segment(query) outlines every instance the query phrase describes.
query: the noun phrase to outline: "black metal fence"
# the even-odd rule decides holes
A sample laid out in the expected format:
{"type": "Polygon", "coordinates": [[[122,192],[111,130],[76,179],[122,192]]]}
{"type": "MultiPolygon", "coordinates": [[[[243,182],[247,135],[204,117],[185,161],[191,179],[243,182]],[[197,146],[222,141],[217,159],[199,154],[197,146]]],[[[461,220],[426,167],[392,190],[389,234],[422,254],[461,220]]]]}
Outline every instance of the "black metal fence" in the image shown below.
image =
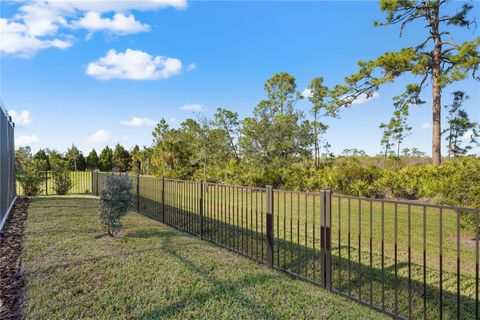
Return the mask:
{"type": "MultiPolygon", "coordinates": [[[[303,192],[257,188],[148,177],[132,176],[136,210],[140,213],[277,269],[320,286],[400,319],[479,319],[479,220],[480,210],[403,201],[364,198],[333,194],[329,191],[303,192]]],[[[107,173],[93,173],[92,182],[93,194],[100,195],[107,173]]]]}
{"type": "Polygon", "coordinates": [[[5,222],[16,199],[15,178],[15,157],[14,134],[14,124],[2,106],[0,106],[0,230],[2,229],[5,222]]]}
{"type": "MultiPolygon", "coordinates": [[[[92,184],[92,171],[71,171],[70,176],[72,184],[72,187],[68,190],[67,194],[88,194],[93,193],[92,184]]],[[[55,195],[55,181],[53,177],[53,173],[50,171],[44,171],[40,177],[42,181],[40,185],[40,191],[37,195],[55,195]]],[[[26,195],[21,183],[17,182],[16,187],[16,193],[19,195],[26,195]]]]}

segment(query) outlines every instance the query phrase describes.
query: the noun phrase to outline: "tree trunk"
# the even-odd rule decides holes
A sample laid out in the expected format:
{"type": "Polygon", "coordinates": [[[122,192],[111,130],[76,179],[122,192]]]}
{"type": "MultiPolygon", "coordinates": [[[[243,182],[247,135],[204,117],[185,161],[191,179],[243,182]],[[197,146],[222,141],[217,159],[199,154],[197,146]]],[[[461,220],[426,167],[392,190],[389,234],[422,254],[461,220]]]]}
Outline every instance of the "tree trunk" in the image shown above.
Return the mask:
{"type": "Polygon", "coordinates": [[[441,165],[441,89],[438,83],[439,68],[434,68],[433,73],[433,78],[432,85],[433,83],[432,94],[433,101],[432,112],[432,163],[435,165],[441,165]]]}
{"type": "Polygon", "coordinates": [[[432,58],[432,163],[435,165],[441,165],[441,87],[439,83],[441,74],[441,66],[442,44],[439,28],[438,7],[434,12],[435,17],[432,23],[432,33],[434,37],[434,46],[432,58]]]}
{"type": "Polygon", "coordinates": [[[314,152],[314,156],[315,166],[318,170],[319,166],[319,152],[318,133],[318,126],[317,115],[317,111],[315,108],[314,113],[314,122],[315,120],[314,129],[314,135],[315,143],[314,148],[315,148],[314,152]]]}

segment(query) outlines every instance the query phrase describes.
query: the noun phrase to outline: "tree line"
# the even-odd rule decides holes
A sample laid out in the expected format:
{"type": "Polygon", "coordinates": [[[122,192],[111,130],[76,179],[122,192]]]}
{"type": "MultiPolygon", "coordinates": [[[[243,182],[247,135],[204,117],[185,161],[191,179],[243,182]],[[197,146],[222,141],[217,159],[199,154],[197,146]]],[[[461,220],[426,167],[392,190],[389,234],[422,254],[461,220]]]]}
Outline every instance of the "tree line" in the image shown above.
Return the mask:
{"type": "Polygon", "coordinates": [[[16,150],[16,161],[17,171],[21,172],[25,163],[30,160],[35,160],[41,162],[43,170],[48,171],[52,170],[54,163],[63,162],[67,169],[71,171],[80,171],[91,170],[110,171],[127,172],[133,169],[135,165],[135,149],[139,150],[138,146],[130,152],[118,143],[113,150],[108,146],[102,149],[99,156],[94,148],[85,158],[83,153],[73,144],[64,154],[54,149],[39,149],[34,155],[29,146],[21,147],[16,150]]]}
{"type": "MultiPolygon", "coordinates": [[[[333,165],[337,157],[330,152],[331,145],[325,138],[328,127],[321,119],[335,114],[324,101],[328,91],[320,78],[314,78],[309,86],[309,97],[303,96],[297,89],[295,78],[287,73],[278,73],[264,83],[265,98],[258,103],[251,116],[240,119],[238,113],[219,107],[211,118],[199,113],[195,119],[187,119],[176,128],[170,127],[165,119],[161,119],[152,133],[152,145],[141,148],[136,145],[130,150],[117,143],[113,149],[107,146],[98,153],[94,148],[86,156],[73,144],[64,154],[55,150],[41,149],[32,156],[29,146],[17,149],[17,168],[19,172],[28,158],[41,161],[45,170],[50,170],[53,163],[63,162],[68,169],[74,171],[92,170],[129,172],[183,179],[203,179],[209,181],[224,181],[261,186],[268,184],[278,187],[285,185],[287,170],[292,167],[319,168],[333,165]],[[308,99],[311,104],[310,114],[305,114],[295,106],[302,99],[308,99]]],[[[451,157],[464,155],[479,143],[478,124],[471,121],[462,106],[468,97],[465,93],[458,91],[453,93],[453,102],[445,107],[448,112],[448,126],[442,131],[451,157]],[[470,133],[469,140],[464,139],[465,133],[470,133]]],[[[381,140],[385,168],[390,163],[400,164],[402,157],[425,158],[425,153],[415,148],[400,148],[411,129],[406,119],[406,113],[399,111],[388,123],[379,125],[385,131],[381,140]]],[[[354,148],[344,150],[339,157],[366,157],[366,152],[354,148]]]]}

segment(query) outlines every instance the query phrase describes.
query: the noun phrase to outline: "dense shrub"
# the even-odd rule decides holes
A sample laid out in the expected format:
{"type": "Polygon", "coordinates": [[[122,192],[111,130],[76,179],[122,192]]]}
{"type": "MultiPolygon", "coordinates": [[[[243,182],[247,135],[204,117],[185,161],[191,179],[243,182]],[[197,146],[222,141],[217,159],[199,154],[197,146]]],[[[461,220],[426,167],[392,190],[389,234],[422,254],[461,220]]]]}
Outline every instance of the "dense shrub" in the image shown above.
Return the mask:
{"type": "Polygon", "coordinates": [[[41,192],[43,184],[45,180],[45,175],[46,161],[33,158],[28,158],[23,161],[21,169],[17,176],[18,181],[22,187],[26,196],[33,196],[37,195],[41,192]]]}
{"type": "Polygon", "coordinates": [[[100,209],[99,214],[101,223],[108,235],[113,236],[119,232],[122,228],[121,219],[128,211],[131,207],[133,197],[131,192],[132,184],[130,178],[126,175],[109,174],[107,177],[104,190],[102,192],[100,199],[100,209]]]}
{"type": "Polygon", "coordinates": [[[52,163],[52,175],[54,186],[55,193],[59,195],[64,195],[68,193],[68,192],[72,187],[72,181],[70,173],[69,162],[65,160],[58,159],[52,163]]]}

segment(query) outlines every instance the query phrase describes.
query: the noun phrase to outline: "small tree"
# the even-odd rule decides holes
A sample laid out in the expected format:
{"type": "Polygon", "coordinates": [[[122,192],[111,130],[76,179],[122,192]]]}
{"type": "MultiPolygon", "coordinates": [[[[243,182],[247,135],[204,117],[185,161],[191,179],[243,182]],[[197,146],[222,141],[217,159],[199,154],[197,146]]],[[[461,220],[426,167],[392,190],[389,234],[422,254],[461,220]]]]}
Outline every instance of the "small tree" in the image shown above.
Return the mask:
{"type": "Polygon", "coordinates": [[[397,162],[400,158],[400,149],[401,145],[406,137],[410,134],[412,128],[408,125],[407,120],[407,114],[406,109],[402,109],[404,110],[399,110],[395,111],[393,119],[393,139],[397,145],[397,152],[396,154],[397,158],[397,162]]]}
{"type": "Polygon", "coordinates": [[[415,147],[411,149],[411,155],[414,157],[425,157],[426,155],[426,153],[422,151],[421,151],[417,148],[415,147]]]}
{"type": "Polygon", "coordinates": [[[472,149],[472,145],[478,144],[477,139],[480,135],[476,128],[478,124],[471,121],[466,111],[462,108],[464,101],[469,98],[464,92],[460,91],[453,92],[454,98],[452,104],[444,107],[448,110],[448,127],[442,132],[445,136],[447,142],[448,152],[448,157],[464,155],[468,153],[468,151],[472,149]],[[470,140],[464,147],[463,143],[464,137],[468,136],[471,131],[470,140]]]}
{"type": "Polygon", "coordinates": [[[313,78],[308,88],[309,92],[309,96],[308,98],[312,104],[312,107],[311,111],[313,115],[313,121],[312,121],[314,140],[314,159],[316,168],[320,167],[320,148],[321,138],[326,132],[329,126],[319,121],[319,118],[328,115],[335,116],[335,110],[329,107],[332,107],[324,101],[328,94],[328,88],[323,85],[323,77],[313,78]]]}
{"type": "Polygon", "coordinates": [[[22,187],[26,196],[34,196],[40,193],[42,186],[44,182],[46,161],[40,160],[33,158],[27,158],[23,159],[21,169],[17,175],[17,179],[22,187]]]}
{"type": "Polygon", "coordinates": [[[384,160],[384,165],[386,168],[388,153],[389,155],[393,146],[392,139],[393,141],[393,124],[391,119],[389,123],[382,123],[380,124],[380,128],[384,130],[383,135],[381,141],[381,145],[383,146],[384,160]]]}
{"type": "Polygon", "coordinates": [[[70,173],[70,165],[68,160],[57,159],[59,160],[52,161],[51,168],[52,166],[52,176],[54,184],[54,188],[55,192],[59,195],[63,195],[67,194],[72,187],[72,181],[70,173]]]}
{"type": "Polygon", "coordinates": [[[130,178],[126,175],[118,175],[112,174],[107,176],[105,187],[101,194],[99,215],[100,219],[100,222],[109,236],[113,236],[119,232],[122,229],[121,218],[126,215],[131,206],[133,197],[131,192],[132,184],[130,178]]]}

